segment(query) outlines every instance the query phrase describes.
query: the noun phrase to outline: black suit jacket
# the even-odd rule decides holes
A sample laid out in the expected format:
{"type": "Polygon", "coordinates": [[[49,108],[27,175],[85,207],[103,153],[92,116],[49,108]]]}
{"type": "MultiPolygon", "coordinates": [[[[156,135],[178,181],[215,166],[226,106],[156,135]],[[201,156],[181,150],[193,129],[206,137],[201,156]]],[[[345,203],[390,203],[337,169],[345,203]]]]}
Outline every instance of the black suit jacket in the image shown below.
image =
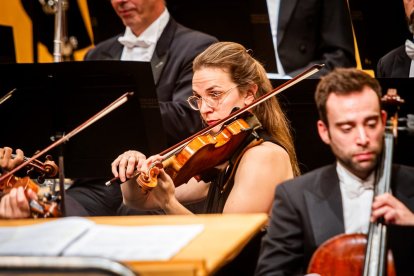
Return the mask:
{"type": "MultiPolygon", "coordinates": [[[[262,241],[262,248],[255,275],[305,275],[308,264],[313,253],[324,241],[345,231],[343,216],[342,201],[338,178],[334,164],[316,170],[280,185],[277,188],[268,231],[262,241]]],[[[414,227],[389,226],[388,229],[390,234],[389,243],[393,252],[398,275],[408,275],[412,273],[412,262],[414,258],[414,227]]],[[[412,210],[414,210],[414,168],[402,166],[393,166],[392,188],[396,197],[412,210]]]]}
{"type": "MultiPolygon", "coordinates": [[[[199,112],[191,109],[186,101],[188,97],[192,95],[192,62],[195,57],[213,43],[218,41],[215,37],[187,28],[177,23],[174,19],[170,19],[159,39],[157,43],[155,51],[151,60],[151,65],[164,126],[168,136],[168,141],[170,145],[174,144],[188,137],[192,134],[201,129],[202,124],[199,112]]],[[[85,60],[120,60],[123,48],[123,45],[118,42],[118,38],[123,34],[118,35],[100,43],[85,56],[85,60]]]]}
{"type": "Polygon", "coordinates": [[[405,45],[403,45],[391,51],[384,56],[380,59],[377,65],[377,73],[376,77],[383,78],[408,78],[409,76],[411,61],[405,50],[405,45]]]}
{"type": "Polygon", "coordinates": [[[325,74],[335,67],[352,67],[356,65],[352,30],[349,12],[346,1],[330,0],[281,0],[280,6],[277,36],[278,53],[282,64],[286,73],[292,76],[294,76],[301,72],[306,68],[314,64],[324,63],[325,67],[317,75],[325,74]]]}

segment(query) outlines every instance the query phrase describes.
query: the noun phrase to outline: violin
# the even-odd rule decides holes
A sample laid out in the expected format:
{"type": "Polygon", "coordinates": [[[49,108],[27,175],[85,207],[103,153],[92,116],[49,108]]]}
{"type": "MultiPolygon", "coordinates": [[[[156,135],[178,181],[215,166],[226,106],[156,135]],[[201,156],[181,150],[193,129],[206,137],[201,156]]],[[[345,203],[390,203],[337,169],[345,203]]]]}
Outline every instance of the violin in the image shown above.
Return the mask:
{"type": "MultiPolygon", "coordinates": [[[[156,162],[150,166],[147,172],[136,172],[132,178],[137,180],[139,186],[144,192],[148,192],[157,185],[157,176],[161,168],[165,169],[166,173],[170,175],[175,185],[178,186],[186,182],[191,178],[195,176],[199,176],[227,160],[234,153],[250,134],[255,134],[254,130],[259,127],[257,119],[253,119],[249,110],[317,72],[325,65],[318,64],[312,66],[300,74],[284,83],[266,94],[256,99],[248,105],[233,112],[228,116],[218,121],[159,154],[165,159],[161,162],[156,162]],[[209,134],[209,131],[219,125],[223,125],[221,131],[215,136],[209,134]]],[[[118,177],[116,177],[105,183],[108,186],[114,183],[121,184],[118,177]]]]}
{"type": "Polygon", "coordinates": [[[157,177],[160,168],[164,168],[167,174],[171,176],[175,185],[178,186],[187,182],[193,176],[196,170],[198,175],[202,175],[213,168],[227,160],[230,155],[238,149],[241,144],[245,141],[247,137],[251,134],[258,138],[255,132],[261,125],[255,116],[250,113],[247,118],[239,118],[228,124],[223,126],[219,133],[213,135],[209,133],[198,136],[187,144],[182,150],[166,159],[162,163],[156,162],[150,166],[147,174],[141,173],[138,177],[138,185],[145,191],[149,191],[157,185],[157,177]]]}
{"type": "MultiPolygon", "coordinates": [[[[39,217],[60,217],[61,213],[59,209],[58,198],[53,198],[50,196],[43,196],[40,201],[31,199],[28,197],[27,192],[30,189],[37,194],[39,191],[39,186],[28,176],[22,177],[18,177],[12,174],[10,174],[0,181],[0,197],[1,197],[10,192],[14,188],[23,187],[27,198],[29,199],[29,205],[32,217],[36,218],[39,217]]],[[[39,173],[38,180],[41,184],[46,177],[49,178],[53,177],[57,174],[58,168],[50,156],[47,156],[47,160],[43,163],[36,159],[27,164],[28,169],[27,173],[35,172],[39,173]]],[[[27,157],[23,157],[26,161],[27,157]]]]}
{"type": "MultiPolygon", "coordinates": [[[[312,257],[308,267],[308,273],[317,273],[323,275],[349,276],[353,275],[392,276],[396,275],[396,272],[392,253],[387,248],[387,226],[382,220],[370,223],[368,234],[343,234],[333,237],[322,244],[315,252],[312,257]]],[[[391,180],[392,160],[394,144],[394,137],[396,137],[398,126],[397,105],[405,102],[396,93],[394,90],[389,90],[386,95],[382,98],[382,102],[386,105],[394,107],[395,114],[390,119],[391,125],[391,129],[385,132],[384,143],[384,149],[381,162],[377,170],[377,183],[375,187],[374,196],[390,192],[391,180]]]]}

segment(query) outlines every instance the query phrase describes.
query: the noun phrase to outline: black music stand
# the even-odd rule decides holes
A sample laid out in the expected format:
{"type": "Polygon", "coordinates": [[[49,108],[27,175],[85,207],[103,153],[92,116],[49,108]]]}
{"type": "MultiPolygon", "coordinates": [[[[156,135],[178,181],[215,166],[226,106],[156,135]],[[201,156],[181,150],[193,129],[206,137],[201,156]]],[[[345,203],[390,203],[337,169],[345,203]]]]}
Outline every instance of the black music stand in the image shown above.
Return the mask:
{"type": "MultiPolygon", "coordinates": [[[[14,95],[0,106],[0,118],[2,118],[2,133],[0,139],[0,145],[21,148],[27,156],[32,156],[36,150],[41,150],[51,144],[50,137],[62,132],[67,133],[77,127],[126,92],[133,91],[135,95],[128,102],[78,134],[64,144],[65,176],[69,178],[102,177],[111,178],[110,164],[120,154],[129,149],[136,149],[148,155],[158,153],[165,149],[167,145],[154,84],[150,63],[146,62],[104,61],[85,61],[83,62],[73,62],[34,64],[0,64],[0,97],[16,87],[14,95]]],[[[57,149],[50,152],[57,163],[57,149]]]]}

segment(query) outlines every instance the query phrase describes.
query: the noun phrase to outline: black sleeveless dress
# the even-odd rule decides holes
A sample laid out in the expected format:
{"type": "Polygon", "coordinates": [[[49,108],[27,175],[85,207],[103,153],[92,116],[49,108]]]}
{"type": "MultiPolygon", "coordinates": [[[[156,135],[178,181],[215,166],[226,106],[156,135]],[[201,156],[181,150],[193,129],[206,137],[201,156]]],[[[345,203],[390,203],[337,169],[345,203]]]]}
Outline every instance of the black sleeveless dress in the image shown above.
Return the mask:
{"type": "Polygon", "coordinates": [[[256,141],[261,140],[262,142],[269,141],[276,144],[281,145],[263,129],[259,129],[248,137],[244,143],[239,149],[238,151],[234,153],[232,157],[230,158],[228,166],[222,171],[217,171],[216,176],[209,179],[211,182],[208,194],[206,200],[204,213],[222,213],[226,202],[229,195],[234,185],[234,176],[238,166],[240,160],[242,156],[247,149],[251,147],[252,141],[256,141]]]}

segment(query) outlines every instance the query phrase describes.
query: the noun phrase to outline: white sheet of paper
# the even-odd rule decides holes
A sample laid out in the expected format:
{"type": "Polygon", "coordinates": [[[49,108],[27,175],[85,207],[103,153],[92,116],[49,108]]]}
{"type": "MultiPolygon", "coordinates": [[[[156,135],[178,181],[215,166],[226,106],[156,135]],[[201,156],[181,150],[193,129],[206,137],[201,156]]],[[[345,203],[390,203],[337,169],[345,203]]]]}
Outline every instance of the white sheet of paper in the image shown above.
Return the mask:
{"type": "Polygon", "coordinates": [[[204,225],[198,224],[193,225],[170,225],[148,226],[122,226],[96,225],[66,250],[64,256],[95,256],[104,257],[119,261],[133,260],[142,261],[147,261],[168,260],[176,254],[196,236],[203,231],[204,225]]]}
{"type": "Polygon", "coordinates": [[[0,227],[0,255],[12,255],[21,256],[25,255],[44,256],[57,256],[70,244],[78,237],[96,224],[88,219],[77,217],[68,217],[56,220],[27,226],[9,227],[0,227]]]}
{"type": "Polygon", "coordinates": [[[186,225],[166,225],[144,226],[117,226],[96,224],[92,221],[82,217],[68,217],[33,225],[12,227],[0,227],[0,255],[11,255],[22,256],[26,255],[39,256],[83,256],[104,257],[119,261],[132,260],[168,260],[176,254],[205,228],[203,224],[186,225]]]}

